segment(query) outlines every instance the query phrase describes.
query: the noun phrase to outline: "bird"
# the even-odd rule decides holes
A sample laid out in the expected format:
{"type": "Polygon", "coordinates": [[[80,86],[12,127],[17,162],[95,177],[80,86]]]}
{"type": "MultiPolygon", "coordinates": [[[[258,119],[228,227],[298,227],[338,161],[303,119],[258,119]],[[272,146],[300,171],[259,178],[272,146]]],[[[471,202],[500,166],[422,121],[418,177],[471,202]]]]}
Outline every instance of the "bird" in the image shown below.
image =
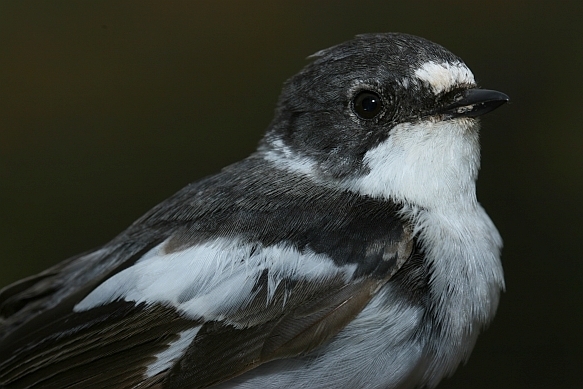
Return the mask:
{"type": "Polygon", "coordinates": [[[308,57],[310,63],[284,84],[273,118],[254,153],[217,173],[190,184],[143,215],[110,242],[8,286],[0,292],[0,388],[202,388],[225,389],[272,388],[400,388],[434,387],[468,359],[480,332],[492,321],[505,286],[501,259],[502,237],[476,197],[476,182],[480,166],[479,117],[510,101],[505,93],[479,88],[468,65],[445,48],[423,38],[401,33],[363,34],[308,57]]]}

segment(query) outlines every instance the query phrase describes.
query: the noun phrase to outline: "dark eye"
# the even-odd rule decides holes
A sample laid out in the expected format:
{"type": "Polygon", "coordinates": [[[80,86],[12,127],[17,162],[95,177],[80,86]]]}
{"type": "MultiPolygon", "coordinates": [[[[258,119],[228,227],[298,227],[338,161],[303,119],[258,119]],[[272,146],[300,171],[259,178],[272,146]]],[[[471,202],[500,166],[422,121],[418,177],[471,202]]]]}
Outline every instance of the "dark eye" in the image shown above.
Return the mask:
{"type": "Polygon", "coordinates": [[[371,119],[377,116],[382,110],[383,106],[382,101],[380,97],[377,93],[369,91],[363,91],[356,95],[353,101],[353,109],[356,114],[360,117],[364,119],[371,119]]]}

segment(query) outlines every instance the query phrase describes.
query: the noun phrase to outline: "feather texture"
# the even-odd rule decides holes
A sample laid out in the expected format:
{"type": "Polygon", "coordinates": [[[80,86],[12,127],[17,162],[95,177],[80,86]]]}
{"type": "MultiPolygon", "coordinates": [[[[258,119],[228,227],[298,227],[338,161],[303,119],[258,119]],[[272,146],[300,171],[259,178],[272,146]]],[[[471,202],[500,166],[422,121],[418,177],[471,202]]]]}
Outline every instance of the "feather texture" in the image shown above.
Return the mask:
{"type": "Polygon", "coordinates": [[[472,73],[459,58],[435,43],[404,34],[370,34],[317,53],[313,62],[284,85],[274,120],[255,154],[187,187],[154,208],[104,246],[72,258],[0,291],[0,388],[40,388],[251,389],[260,388],[341,389],[433,387],[467,358],[481,329],[493,318],[504,283],[500,261],[501,237],[475,197],[475,183],[479,166],[478,122],[475,117],[502,104],[508,97],[498,92],[477,90],[472,73]]]}

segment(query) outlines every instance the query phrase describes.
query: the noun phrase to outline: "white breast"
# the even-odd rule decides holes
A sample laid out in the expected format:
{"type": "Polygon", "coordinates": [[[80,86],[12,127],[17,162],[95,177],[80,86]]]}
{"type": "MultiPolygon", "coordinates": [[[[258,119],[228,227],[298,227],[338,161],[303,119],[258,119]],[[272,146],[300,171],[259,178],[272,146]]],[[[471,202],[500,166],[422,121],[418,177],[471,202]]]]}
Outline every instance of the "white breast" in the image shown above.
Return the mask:
{"type": "Polygon", "coordinates": [[[432,265],[432,272],[430,280],[430,294],[434,318],[442,330],[428,337],[426,347],[432,350],[433,357],[426,369],[424,381],[430,384],[437,384],[441,378],[452,373],[462,361],[466,360],[472,350],[479,333],[493,318],[498,305],[500,292],[504,289],[503,269],[500,260],[502,240],[496,228],[481,206],[476,202],[474,206],[442,208],[435,211],[421,211],[410,208],[409,213],[414,218],[426,258],[432,265]]]}

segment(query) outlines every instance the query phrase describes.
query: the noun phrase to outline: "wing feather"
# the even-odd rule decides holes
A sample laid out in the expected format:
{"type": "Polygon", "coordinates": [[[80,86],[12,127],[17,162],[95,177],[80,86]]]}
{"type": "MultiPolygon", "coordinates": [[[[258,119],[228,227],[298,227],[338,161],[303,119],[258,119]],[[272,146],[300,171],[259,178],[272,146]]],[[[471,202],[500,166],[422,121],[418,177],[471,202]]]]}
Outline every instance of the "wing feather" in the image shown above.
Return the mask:
{"type": "Polygon", "coordinates": [[[384,251],[395,254],[385,258],[375,267],[370,267],[369,274],[347,277],[345,273],[333,272],[313,278],[301,278],[301,273],[297,273],[295,278],[265,269],[256,277],[250,274],[247,282],[255,282],[250,296],[239,309],[230,309],[227,315],[221,318],[207,319],[189,317],[172,305],[159,302],[141,303],[118,300],[61,316],[48,310],[42,315],[52,318],[46,325],[28,333],[12,346],[17,348],[7,360],[0,360],[0,382],[7,388],[44,388],[67,387],[102,388],[158,387],[163,388],[205,388],[228,380],[269,361],[306,354],[330,340],[350,322],[412,254],[412,240],[407,236],[408,243],[399,242],[384,251]],[[201,327],[182,353],[154,375],[148,374],[148,367],[155,363],[158,356],[180,337],[180,333],[197,326],[201,327]]]}
{"type": "Polygon", "coordinates": [[[47,388],[86,387],[115,388],[132,387],[143,381],[147,366],[156,360],[156,356],[176,340],[180,332],[201,324],[182,318],[172,307],[137,305],[127,302],[116,302],[86,312],[72,313],[48,325],[42,332],[52,330],[53,336],[38,338],[33,333],[23,340],[20,347],[12,352],[10,357],[0,361],[0,382],[7,388],[47,388]],[[127,385],[119,383],[126,381],[127,385]]]}
{"type": "Polygon", "coordinates": [[[164,383],[164,388],[205,388],[228,380],[269,361],[306,354],[328,341],[344,328],[367,304],[380,288],[389,280],[393,273],[389,273],[386,278],[376,279],[362,279],[348,282],[340,276],[324,281],[281,282],[269,304],[265,306],[264,293],[258,293],[257,297],[240,314],[229,318],[228,323],[216,321],[205,323],[180,361],[174,365],[164,383]],[[249,326],[248,316],[256,318],[261,316],[262,322],[253,321],[249,326]]]}
{"type": "Polygon", "coordinates": [[[147,214],[116,239],[98,251],[73,258],[38,276],[0,291],[0,350],[0,387],[5,388],[204,388],[228,380],[260,365],[278,359],[308,354],[332,339],[359,313],[411,255],[414,239],[408,225],[399,218],[395,204],[314,185],[284,171],[272,170],[269,177],[254,168],[259,161],[251,158],[222,173],[185,189],[147,214]],[[183,333],[199,328],[182,348],[176,348],[183,333]],[[274,181],[279,183],[277,192],[255,193],[270,188],[274,181]]]}

